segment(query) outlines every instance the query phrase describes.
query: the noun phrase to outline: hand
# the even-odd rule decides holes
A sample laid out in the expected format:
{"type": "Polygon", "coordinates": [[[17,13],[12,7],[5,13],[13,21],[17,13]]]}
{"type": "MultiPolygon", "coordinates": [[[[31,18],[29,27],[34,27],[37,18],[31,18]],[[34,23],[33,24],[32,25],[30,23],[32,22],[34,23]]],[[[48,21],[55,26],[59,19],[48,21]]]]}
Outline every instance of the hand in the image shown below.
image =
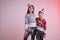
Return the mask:
{"type": "Polygon", "coordinates": [[[43,38],[46,38],[46,35],[44,35],[43,38]]]}
{"type": "Polygon", "coordinates": [[[26,30],[24,33],[24,37],[28,34],[26,30]]]}
{"type": "Polygon", "coordinates": [[[38,22],[42,24],[42,22],[40,21],[38,22]]]}

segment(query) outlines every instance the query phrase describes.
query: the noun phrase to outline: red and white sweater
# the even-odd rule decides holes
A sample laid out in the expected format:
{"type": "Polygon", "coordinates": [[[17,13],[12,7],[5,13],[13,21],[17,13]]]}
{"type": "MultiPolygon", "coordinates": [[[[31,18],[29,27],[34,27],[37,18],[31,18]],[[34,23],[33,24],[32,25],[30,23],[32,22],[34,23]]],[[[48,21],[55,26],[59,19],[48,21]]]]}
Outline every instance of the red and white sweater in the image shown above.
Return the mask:
{"type": "Polygon", "coordinates": [[[37,17],[36,20],[36,24],[38,28],[46,30],[46,20],[44,19],[42,20],[41,18],[37,17]]]}

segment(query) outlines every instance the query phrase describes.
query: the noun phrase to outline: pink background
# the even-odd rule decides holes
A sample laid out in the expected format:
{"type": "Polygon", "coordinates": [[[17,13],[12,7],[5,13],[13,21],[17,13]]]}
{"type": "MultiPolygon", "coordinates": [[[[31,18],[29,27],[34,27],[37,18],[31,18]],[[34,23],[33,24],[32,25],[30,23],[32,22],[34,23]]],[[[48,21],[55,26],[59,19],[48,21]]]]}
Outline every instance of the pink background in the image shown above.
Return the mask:
{"type": "MultiPolygon", "coordinates": [[[[27,7],[28,2],[29,3],[34,5],[35,7],[35,11],[36,17],[38,12],[38,11],[42,9],[43,8],[45,8],[44,13],[45,13],[45,17],[47,22],[47,32],[46,30],[47,35],[45,39],[43,40],[60,40],[60,20],[59,22],[60,18],[60,0],[0,0],[0,40],[23,40],[24,28],[24,21],[25,19],[24,18],[26,13],[27,7]]],[[[28,39],[30,39],[29,37],[28,39]]]]}

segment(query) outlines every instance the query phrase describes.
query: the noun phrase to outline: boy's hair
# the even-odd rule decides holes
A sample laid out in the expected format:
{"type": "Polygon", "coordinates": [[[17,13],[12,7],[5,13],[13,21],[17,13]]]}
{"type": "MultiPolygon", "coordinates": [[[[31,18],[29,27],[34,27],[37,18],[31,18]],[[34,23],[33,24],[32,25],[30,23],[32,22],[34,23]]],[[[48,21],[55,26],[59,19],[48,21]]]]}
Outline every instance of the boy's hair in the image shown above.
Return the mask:
{"type": "Polygon", "coordinates": [[[43,10],[44,12],[44,7],[42,10],[38,12],[38,14],[43,13],[44,14],[43,10]]]}
{"type": "Polygon", "coordinates": [[[39,10],[38,14],[43,13],[44,15],[44,12],[40,11],[39,10]]]}

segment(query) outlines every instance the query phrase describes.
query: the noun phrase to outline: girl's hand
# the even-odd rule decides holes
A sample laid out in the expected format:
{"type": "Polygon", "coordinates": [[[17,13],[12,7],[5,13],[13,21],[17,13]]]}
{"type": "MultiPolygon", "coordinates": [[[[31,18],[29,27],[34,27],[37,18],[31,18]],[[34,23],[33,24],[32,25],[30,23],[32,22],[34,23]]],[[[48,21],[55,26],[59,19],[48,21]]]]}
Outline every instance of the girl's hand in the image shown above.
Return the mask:
{"type": "Polygon", "coordinates": [[[24,37],[28,34],[26,30],[24,33],[24,37]]]}

